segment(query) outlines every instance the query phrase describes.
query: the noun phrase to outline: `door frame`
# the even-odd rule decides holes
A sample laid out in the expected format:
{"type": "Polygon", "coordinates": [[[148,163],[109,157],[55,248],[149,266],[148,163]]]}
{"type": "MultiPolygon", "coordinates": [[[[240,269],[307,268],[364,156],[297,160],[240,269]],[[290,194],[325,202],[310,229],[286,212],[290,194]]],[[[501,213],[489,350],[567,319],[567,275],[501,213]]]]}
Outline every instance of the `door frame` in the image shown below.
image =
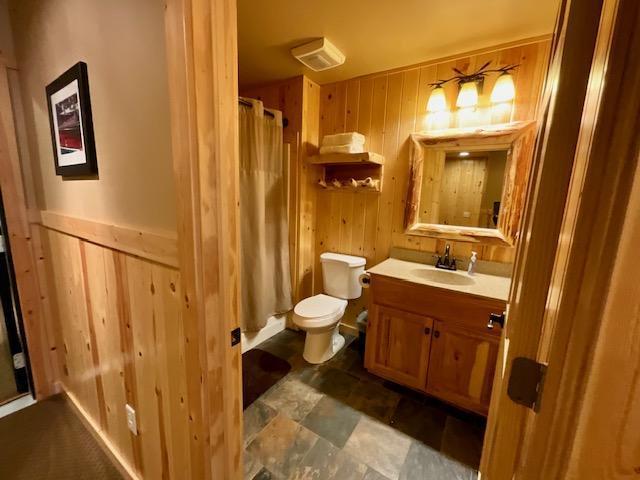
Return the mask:
{"type": "Polygon", "coordinates": [[[57,392],[58,365],[56,359],[55,345],[47,318],[48,298],[43,276],[39,274],[43,268],[39,233],[32,230],[29,221],[28,195],[25,183],[32,181],[23,171],[18,148],[15,122],[22,118],[16,110],[21,109],[21,103],[12,101],[10,81],[10,74],[17,71],[15,60],[0,54],[0,190],[2,197],[8,234],[6,239],[11,252],[12,265],[15,273],[15,286],[22,317],[25,342],[24,346],[28,354],[32,383],[32,394],[37,399],[43,399],[57,392]]]}
{"type": "MultiPolygon", "coordinates": [[[[548,77],[543,120],[538,139],[532,183],[529,190],[522,240],[518,248],[507,323],[502,345],[503,363],[498,365],[504,374],[496,376],[481,467],[481,478],[490,479],[586,478],[586,474],[594,475],[595,469],[608,470],[599,452],[587,457],[577,455],[589,443],[597,442],[589,432],[584,403],[588,385],[592,384],[590,403],[602,407],[604,390],[595,395],[591,373],[602,367],[593,363],[597,344],[606,349],[598,335],[607,318],[602,315],[608,298],[616,293],[610,289],[614,264],[635,173],[637,178],[640,98],[637,87],[640,78],[638,61],[628,53],[640,48],[639,7],[633,0],[605,0],[601,2],[567,1],[563,2],[559,18],[553,60],[548,77]],[[512,363],[515,357],[527,357],[547,366],[542,393],[537,406],[538,413],[511,401],[506,392],[512,363]]],[[[619,430],[608,432],[609,461],[620,463],[617,456],[622,447],[619,430]]],[[[626,406],[635,393],[629,388],[618,392],[616,404],[626,406]]],[[[631,333],[634,320],[629,304],[626,317],[618,318],[618,324],[626,324],[631,333]]],[[[617,380],[627,380],[636,363],[629,366],[617,380]]],[[[630,276],[627,268],[628,279],[639,281],[637,269],[630,276]]]]}
{"type": "Polygon", "coordinates": [[[187,365],[191,373],[187,378],[193,463],[192,478],[240,480],[243,475],[242,450],[243,429],[241,345],[232,341],[233,331],[239,332],[239,171],[236,1],[232,0],[166,0],[165,29],[174,173],[176,189],[178,256],[183,297],[181,310],[185,327],[187,365]]]}
{"type": "MultiPolygon", "coordinates": [[[[12,360],[13,371],[16,387],[16,397],[28,393],[33,387],[33,378],[31,370],[28,351],[24,341],[25,337],[21,308],[18,298],[18,293],[16,289],[16,279],[9,242],[5,242],[4,238],[8,233],[2,200],[0,197],[0,245],[0,258],[0,307],[3,312],[4,321],[8,344],[12,360]],[[20,368],[15,368],[15,358],[16,354],[22,354],[24,361],[24,366],[20,368]]],[[[0,399],[0,404],[12,399],[0,399]]]]}
{"type": "MultiPolygon", "coordinates": [[[[615,108],[626,108],[612,89],[622,81],[615,70],[605,68],[625,61],[618,39],[630,37],[631,26],[613,29],[616,20],[633,17],[633,0],[562,1],[551,63],[543,101],[543,112],[515,267],[508,321],[501,346],[481,467],[481,477],[499,480],[510,478],[561,478],[554,474],[567,471],[567,459],[552,452],[568,453],[573,447],[576,421],[553,423],[566,404],[578,406],[586,384],[577,365],[590,364],[604,296],[597,297],[586,312],[575,309],[575,301],[595,286],[607,286],[611,276],[611,265],[604,263],[605,246],[617,245],[624,214],[611,214],[605,228],[595,228],[605,212],[623,212],[637,156],[613,161],[608,153],[614,137],[607,134],[607,122],[615,108]],[[506,390],[512,360],[519,355],[549,361],[549,377],[539,416],[509,400],[506,390]],[[606,161],[620,188],[602,205],[602,175],[601,165],[606,161]],[[585,325],[549,314],[555,306],[566,308],[571,320],[587,314],[592,335],[571,336],[584,330],[585,325]],[[568,282],[588,274],[599,282],[568,282]],[[567,392],[554,387],[568,381],[573,389],[567,392]],[[560,362],[558,352],[565,353],[566,364],[560,362]],[[542,468],[534,460],[543,459],[542,468]],[[588,239],[581,235],[587,229],[588,239]]],[[[190,341],[186,361],[202,373],[200,383],[190,379],[190,392],[201,399],[191,410],[193,435],[203,435],[200,450],[204,478],[241,479],[242,471],[241,349],[230,345],[230,332],[238,326],[238,258],[237,33],[235,0],[167,0],[166,29],[174,166],[177,190],[179,249],[182,288],[185,295],[182,311],[190,341]]],[[[628,148],[636,142],[632,128],[625,128],[615,139],[628,148]]]]}

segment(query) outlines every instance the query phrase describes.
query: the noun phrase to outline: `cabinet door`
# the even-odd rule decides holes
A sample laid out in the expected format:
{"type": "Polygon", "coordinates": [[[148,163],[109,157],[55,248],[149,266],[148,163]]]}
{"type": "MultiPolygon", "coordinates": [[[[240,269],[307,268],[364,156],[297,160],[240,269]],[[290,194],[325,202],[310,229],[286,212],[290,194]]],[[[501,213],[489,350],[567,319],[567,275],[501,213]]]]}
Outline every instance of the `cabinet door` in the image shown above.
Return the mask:
{"type": "Polygon", "coordinates": [[[433,320],[430,318],[390,308],[372,305],[369,311],[369,326],[367,332],[365,363],[366,368],[372,372],[396,382],[421,390],[425,389],[433,320]]]}
{"type": "Polygon", "coordinates": [[[435,396],[470,410],[486,415],[488,411],[494,374],[496,365],[499,339],[487,334],[472,331],[448,322],[435,321],[434,328],[427,385],[427,392],[435,396]]]}

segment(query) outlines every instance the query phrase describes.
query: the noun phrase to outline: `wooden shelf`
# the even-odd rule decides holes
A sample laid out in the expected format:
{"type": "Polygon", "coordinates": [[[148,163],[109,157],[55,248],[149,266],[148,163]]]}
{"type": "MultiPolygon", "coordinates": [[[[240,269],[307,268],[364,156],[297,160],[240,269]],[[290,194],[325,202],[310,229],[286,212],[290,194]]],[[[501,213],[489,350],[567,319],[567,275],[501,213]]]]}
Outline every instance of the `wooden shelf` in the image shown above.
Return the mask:
{"type": "Polygon", "coordinates": [[[349,154],[345,153],[333,153],[314,156],[308,159],[309,163],[317,165],[355,165],[359,164],[372,165],[383,165],[384,161],[384,157],[379,154],[371,152],[364,152],[362,153],[353,153],[349,154]]]}
{"type": "Polygon", "coordinates": [[[318,186],[323,190],[341,192],[364,193],[380,193],[380,185],[376,188],[366,187],[354,187],[350,185],[345,185],[339,188],[332,185],[327,185],[327,187],[318,186]]]}
{"type": "Polygon", "coordinates": [[[348,192],[380,192],[382,185],[384,156],[371,152],[349,154],[339,153],[334,153],[314,156],[308,159],[308,163],[322,167],[321,179],[326,182],[327,187],[320,187],[326,190],[330,190],[348,192]],[[366,187],[354,187],[348,184],[351,179],[362,180],[369,177],[376,180],[378,184],[376,188],[366,187]],[[334,179],[344,183],[342,187],[334,187],[331,183],[334,179]]]}

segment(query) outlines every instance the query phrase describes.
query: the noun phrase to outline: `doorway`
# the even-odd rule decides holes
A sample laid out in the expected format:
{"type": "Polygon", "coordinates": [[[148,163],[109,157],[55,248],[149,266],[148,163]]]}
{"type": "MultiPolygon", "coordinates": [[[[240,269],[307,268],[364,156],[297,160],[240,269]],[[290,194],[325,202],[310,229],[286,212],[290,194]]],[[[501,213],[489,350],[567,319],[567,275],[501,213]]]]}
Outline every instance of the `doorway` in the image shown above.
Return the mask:
{"type": "Polygon", "coordinates": [[[0,338],[0,405],[8,402],[29,392],[30,386],[29,375],[27,365],[27,357],[23,341],[22,326],[22,319],[20,305],[17,299],[16,285],[9,243],[6,239],[8,235],[2,201],[0,196],[0,338]]]}
{"type": "MultiPolygon", "coordinates": [[[[207,89],[205,93],[210,93],[215,85],[221,87],[218,94],[213,96],[220,102],[221,108],[213,110],[213,120],[209,121],[210,109],[207,104],[199,105],[196,100],[199,96],[192,93],[196,89],[187,89],[175,88],[179,95],[188,97],[186,104],[202,115],[206,128],[201,129],[205,134],[215,130],[212,125],[215,123],[226,135],[217,135],[213,140],[213,148],[216,152],[225,152],[230,153],[237,141],[234,137],[233,127],[219,117],[227,119],[226,114],[237,115],[236,92],[233,84],[236,80],[232,65],[236,60],[235,42],[226,42],[226,48],[219,47],[223,42],[215,43],[216,39],[222,40],[222,32],[235,38],[236,2],[223,2],[215,12],[225,14],[215,17],[205,17],[206,21],[195,24],[195,34],[200,33],[203,29],[208,35],[193,35],[191,31],[187,31],[189,40],[196,40],[196,47],[202,47],[206,53],[214,52],[213,57],[223,59],[225,69],[212,75],[202,74],[203,80],[198,69],[193,69],[196,74],[196,81],[192,81],[188,74],[183,78],[184,69],[180,69],[173,78],[190,86],[200,80],[203,86],[207,89]],[[224,21],[226,28],[204,30],[213,24],[217,27],[224,21]],[[229,71],[229,75],[222,74],[229,71]]],[[[211,245],[218,247],[220,243],[205,243],[216,233],[222,232],[221,225],[231,225],[235,228],[225,230],[227,234],[223,236],[225,241],[230,242],[223,249],[229,256],[210,255],[208,259],[215,259],[217,269],[215,273],[222,284],[218,289],[218,284],[205,288],[205,292],[221,292],[225,294],[221,301],[207,305],[203,304],[203,312],[214,311],[229,313],[222,317],[226,320],[215,325],[206,323],[207,334],[211,330],[211,335],[221,339],[226,337],[237,325],[237,305],[231,302],[241,284],[234,275],[238,261],[236,253],[237,231],[235,221],[237,209],[221,210],[227,214],[223,218],[227,223],[216,221],[209,231],[201,232],[190,229],[185,236],[186,240],[196,237],[196,243],[201,242],[207,249],[211,245]]],[[[227,427],[224,444],[217,444],[215,451],[226,453],[212,457],[217,461],[212,467],[214,472],[231,472],[228,478],[241,478],[241,465],[239,465],[242,456],[239,451],[242,447],[241,428],[231,428],[232,422],[238,425],[237,409],[241,402],[238,393],[239,369],[238,352],[239,348],[235,348],[232,335],[231,347],[223,350],[221,355],[213,357],[207,362],[210,372],[221,365],[219,383],[228,388],[225,400],[215,412],[224,412],[225,422],[212,423],[212,428],[219,432],[223,424],[227,427]]],[[[560,98],[560,102],[554,105],[550,112],[545,112],[543,123],[544,127],[553,129],[555,135],[564,137],[555,139],[552,147],[563,146],[550,154],[548,150],[536,154],[570,163],[576,145],[567,145],[578,133],[584,96],[584,92],[576,91],[575,82],[570,81],[572,75],[565,75],[559,82],[557,76],[551,79],[554,83],[565,89],[574,90],[574,94],[566,96],[557,94],[557,89],[550,88],[548,93],[554,101],[560,98]],[[571,122],[571,129],[566,123],[571,122]],[[581,99],[575,98],[582,95],[581,99]]],[[[558,37],[554,41],[554,48],[567,42],[566,48],[567,64],[569,52],[578,51],[588,59],[580,58],[579,62],[581,69],[573,72],[574,80],[580,80],[581,85],[589,75],[589,68],[593,52],[591,45],[585,46],[584,40],[598,33],[598,21],[590,22],[588,31],[578,27],[584,24],[585,17],[595,16],[600,17],[600,9],[587,8],[582,5],[572,4],[576,14],[568,15],[568,3],[563,1],[559,21],[559,27],[556,31],[558,37]],[[567,29],[567,19],[570,27],[567,29]],[[586,15],[587,10],[592,13],[586,15]]],[[[489,431],[499,420],[501,427],[508,426],[506,433],[494,438],[491,433],[485,442],[485,465],[482,469],[484,478],[488,468],[505,466],[505,471],[513,467],[511,461],[500,458],[505,450],[493,448],[499,444],[505,445],[513,436],[508,428],[521,430],[525,422],[524,414],[513,415],[504,413],[503,408],[512,410],[524,408],[503,403],[497,411],[497,402],[492,402],[489,417],[489,431]],[[494,456],[487,455],[488,449],[493,449],[494,456]]],[[[237,197],[237,185],[230,182],[210,189],[207,183],[202,183],[207,187],[204,192],[195,192],[191,187],[191,180],[188,175],[181,190],[186,201],[195,197],[195,201],[186,204],[200,206],[201,202],[208,205],[223,206],[235,205],[237,197]]],[[[215,173],[226,167],[234,167],[237,160],[233,155],[222,155],[213,159],[209,156],[198,155],[193,148],[185,154],[176,158],[176,162],[182,162],[189,166],[207,165],[210,169],[200,174],[210,180],[211,173],[215,173]]],[[[555,248],[541,251],[531,263],[553,264],[555,248]]],[[[545,309],[545,298],[532,298],[531,293],[540,293],[528,291],[525,297],[529,305],[538,312],[545,309]]],[[[549,200],[561,203],[560,212],[564,204],[564,199],[554,191],[550,191],[556,182],[551,182],[542,193],[549,200]]],[[[180,262],[187,268],[202,265],[202,259],[199,255],[186,255],[180,262]]],[[[194,221],[197,227],[201,219],[196,208],[185,208],[184,218],[186,222],[194,221]]],[[[609,25],[615,16],[616,1],[607,2],[608,8],[603,16],[604,24],[609,25]]],[[[503,344],[499,356],[498,366],[502,368],[508,363],[503,344]]],[[[199,287],[204,283],[194,274],[188,271],[187,280],[199,287]]],[[[563,69],[563,73],[572,73],[571,65],[565,65],[563,61],[555,65],[557,75],[558,70],[563,69]]],[[[572,166],[559,161],[554,164],[570,170],[565,177],[568,185],[572,166]]],[[[508,375],[501,371],[495,385],[506,383],[508,375]]],[[[536,217],[548,217],[554,209],[542,209],[536,217]]],[[[205,385],[207,394],[214,399],[219,389],[212,393],[211,385],[205,385]]],[[[175,135],[188,128],[183,123],[174,128],[175,135]]],[[[510,478],[513,476],[495,474],[486,475],[490,478],[510,478]]],[[[531,227],[531,222],[541,218],[526,218],[524,223],[527,228],[531,227]]],[[[540,235],[552,236],[543,228],[539,228],[540,235]]],[[[522,265],[517,263],[515,277],[519,276],[522,265]]],[[[517,454],[519,445],[514,445],[509,453],[517,454]]],[[[182,103],[176,101],[175,110],[181,112],[182,103]]],[[[203,134],[191,136],[196,139],[207,138],[203,134]]],[[[522,328],[520,334],[530,333],[530,329],[522,328]]],[[[192,242],[182,241],[187,250],[192,242]]],[[[531,197],[537,198],[541,193],[536,191],[531,197]]],[[[531,273],[536,274],[536,268],[531,268],[531,273]]],[[[547,289],[543,288],[542,293],[546,296],[547,289]]],[[[212,56],[205,56],[205,60],[209,60],[212,56]]],[[[183,45],[175,42],[170,45],[183,45]]],[[[539,222],[533,222],[536,228],[539,222]]],[[[550,239],[557,243],[557,238],[550,239]]],[[[506,397],[506,390],[501,395],[506,397]]],[[[555,444],[549,442],[550,448],[555,444]]],[[[198,12],[198,7],[192,10],[198,12]]],[[[187,54],[192,52],[187,48],[187,54]]],[[[546,97],[547,105],[550,99],[546,97]]],[[[186,135],[182,138],[192,138],[186,135]]],[[[513,341],[510,348],[513,349],[513,341]]]]}

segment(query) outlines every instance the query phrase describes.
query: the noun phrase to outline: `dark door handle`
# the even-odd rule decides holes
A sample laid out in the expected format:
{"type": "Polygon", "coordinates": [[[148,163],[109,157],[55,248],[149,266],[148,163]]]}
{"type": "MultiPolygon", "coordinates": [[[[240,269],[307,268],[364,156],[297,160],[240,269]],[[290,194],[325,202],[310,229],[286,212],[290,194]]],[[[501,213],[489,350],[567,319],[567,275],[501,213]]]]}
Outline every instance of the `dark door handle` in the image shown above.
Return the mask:
{"type": "Polygon", "coordinates": [[[501,328],[504,328],[505,318],[506,312],[503,312],[499,314],[497,313],[492,313],[489,315],[489,319],[487,324],[487,328],[491,330],[494,329],[495,324],[499,324],[501,328]]]}
{"type": "Polygon", "coordinates": [[[435,338],[439,338],[440,334],[440,332],[436,330],[435,332],[434,330],[434,336],[435,338]]]}
{"type": "Polygon", "coordinates": [[[425,335],[429,335],[431,331],[429,327],[426,327],[424,330],[425,335]]]}

